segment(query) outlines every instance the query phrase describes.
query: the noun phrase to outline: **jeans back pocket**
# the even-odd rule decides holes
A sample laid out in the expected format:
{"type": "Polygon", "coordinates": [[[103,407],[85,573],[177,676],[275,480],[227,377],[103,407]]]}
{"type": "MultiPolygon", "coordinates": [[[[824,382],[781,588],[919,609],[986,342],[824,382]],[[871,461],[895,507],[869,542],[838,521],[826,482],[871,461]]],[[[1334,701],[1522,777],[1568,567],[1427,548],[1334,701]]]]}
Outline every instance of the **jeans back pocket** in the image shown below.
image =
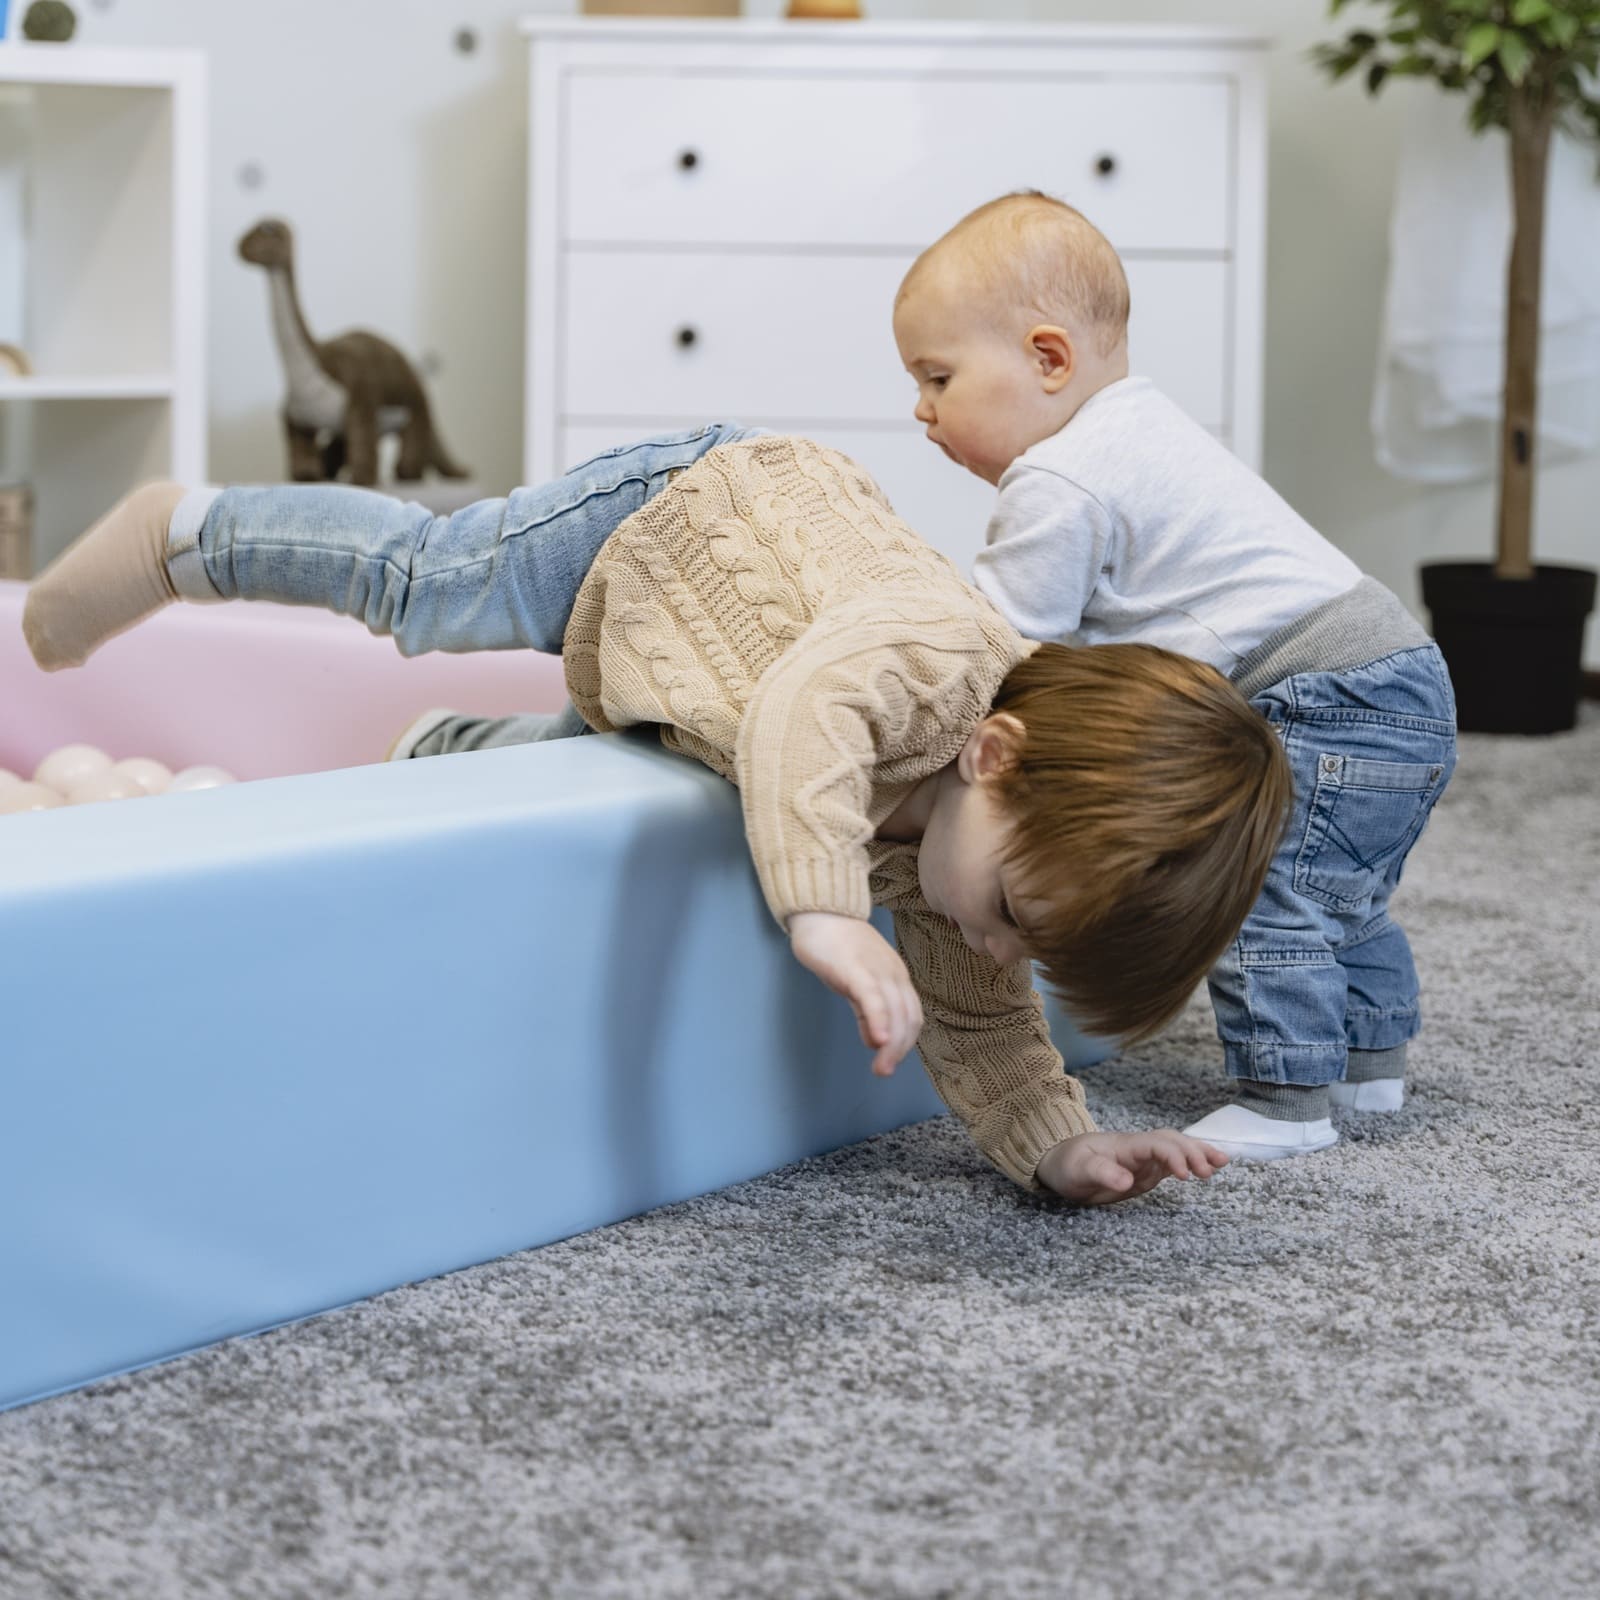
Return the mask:
{"type": "Polygon", "coordinates": [[[1305,834],[1295,865],[1295,888],[1300,894],[1344,913],[1358,912],[1369,902],[1418,837],[1446,777],[1446,763],[1394,762],[1324,753],[1317,756],[1316,781],[1305,834]]]}

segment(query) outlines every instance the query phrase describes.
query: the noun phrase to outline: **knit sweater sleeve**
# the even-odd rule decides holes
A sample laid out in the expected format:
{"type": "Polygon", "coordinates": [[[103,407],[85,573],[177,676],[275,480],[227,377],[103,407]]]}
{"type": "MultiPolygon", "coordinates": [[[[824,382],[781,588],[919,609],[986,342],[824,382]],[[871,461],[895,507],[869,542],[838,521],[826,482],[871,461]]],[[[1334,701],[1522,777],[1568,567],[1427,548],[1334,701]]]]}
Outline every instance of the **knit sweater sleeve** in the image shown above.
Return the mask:
{"type": "Polygon", "coordinates": [[[1062,1059],[1051,1041],[1027,961],[1001,967],[969,948],[956,928],[930,910],[920,891],[915,846],[896,846],[881,850],[872,880],[874,899],[892,910],[897,944],[922,1001],[925,1022],[917,1047],[937,1093],[966,1126],[983,1154],[1006,1176],[1026,1188],[1042,1190],[1034,1174],[1045,1152],[1064,1139],[1096,1130],[1078,1081],[1064,1073],[1062,1059]]]}
{"type": "Polygon", "coordinates": [[[979,612],[955,613],[935,594],[877,596],[839,606],[811,626],[762,676],[741,719],[734,754],[749,847],[769,909],[781,925],[798,912],[819,910],[865,919],[871,911],[869,844],[876,824],[869,814],[875,789],[904,785],[940,769],[957,755],[973,727],[987,712],[1009,661],[994,645],[993,629],[979,612]]]}

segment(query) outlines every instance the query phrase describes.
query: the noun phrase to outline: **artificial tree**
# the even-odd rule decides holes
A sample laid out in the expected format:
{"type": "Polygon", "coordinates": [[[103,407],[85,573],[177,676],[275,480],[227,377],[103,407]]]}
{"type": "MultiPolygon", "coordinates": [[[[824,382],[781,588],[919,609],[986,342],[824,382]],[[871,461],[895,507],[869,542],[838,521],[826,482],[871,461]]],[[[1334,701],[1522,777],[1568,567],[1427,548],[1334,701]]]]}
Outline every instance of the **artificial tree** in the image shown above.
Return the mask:
{"type": "MultiPolygon", "coordinates": [[[[1600,0],[1329,0],[1332,16],[1363,4],[1384,12],[1384,19],[1315,50],[1316,58],[1335,80],[1361,69],[1372,94],[1393,78],[1424,77],[1469,97],[1469,123],[1476,133],[1498,126],[1508,133],[1513,224],[1504,347],[1504,389],[1494,578],[1502,585],[1529,585],[1542,571],[1532,561],[1532,526],[1543,247],[1548,167],[1552,136],[1558,128],[1600,144],[1600,97],[1594,90],[1600,68],[1600,0]]],[[[1532,615],[1524,597],[1502,592],[1512,613],[1532,615]]],[[[1582,614],[1586,616],[1593,594],[1592,574],[1582,614]]]]}

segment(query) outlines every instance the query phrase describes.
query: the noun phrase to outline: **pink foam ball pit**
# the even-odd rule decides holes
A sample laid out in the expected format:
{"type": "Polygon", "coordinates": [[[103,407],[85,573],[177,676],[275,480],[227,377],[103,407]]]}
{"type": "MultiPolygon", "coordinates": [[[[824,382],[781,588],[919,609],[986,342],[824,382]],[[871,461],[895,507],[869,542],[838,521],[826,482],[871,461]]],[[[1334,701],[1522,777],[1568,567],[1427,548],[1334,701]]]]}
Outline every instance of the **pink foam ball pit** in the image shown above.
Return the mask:
{"type": "Polygon", "coordinates": [[[69,743],[157,761],[175,772],[190,766],[218,766],[242,781],[379,763],[399,731],[426,708],[445,705],[483,715],[556,711],[566,697],[559,659],[522,651],[402,658],[391,640],[370,635],[359,621],[318,611],[264,604],[174,605],[103,647],[84,667],[46,674],[34,666],[19,626],[26,585],[0,580],[0,768],[30,775],[45,757],[69,743]]]}

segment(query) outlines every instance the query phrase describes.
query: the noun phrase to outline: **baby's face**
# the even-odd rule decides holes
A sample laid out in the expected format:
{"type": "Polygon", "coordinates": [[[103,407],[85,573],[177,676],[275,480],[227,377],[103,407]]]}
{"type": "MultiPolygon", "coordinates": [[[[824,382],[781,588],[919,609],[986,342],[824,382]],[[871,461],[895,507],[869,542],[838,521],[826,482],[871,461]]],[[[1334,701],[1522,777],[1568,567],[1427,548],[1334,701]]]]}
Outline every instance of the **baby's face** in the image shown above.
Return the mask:
{"type": "Polygon", "coordinates": [[[975,304],[977,292],[958,268],[934,266],[920,274],[895,308],[894,331],[901,358],[917,385],[916,419],[924,425],[928,437],[952,460],[993,485],[1020,454],[1062,426],[1059,401],[1042,387],[1040,369],[1019,321],[1014,331],[975,304]]]}
{"type": "Polygon", "coordinates": [[[1014,870],[1003,861],[1012,826],[1000,802],[995,784],[985,777],[984,755],[973,743],[981,740],[982,724],[959,759],[941,775],[941,785],[919,846],[918,873],[923,896],[932,911],[956,924],[968,946],[1004,966],[1025,956],[1023,935],[1018,926],[1018,913],[1027,914],[1014,870]]]}

